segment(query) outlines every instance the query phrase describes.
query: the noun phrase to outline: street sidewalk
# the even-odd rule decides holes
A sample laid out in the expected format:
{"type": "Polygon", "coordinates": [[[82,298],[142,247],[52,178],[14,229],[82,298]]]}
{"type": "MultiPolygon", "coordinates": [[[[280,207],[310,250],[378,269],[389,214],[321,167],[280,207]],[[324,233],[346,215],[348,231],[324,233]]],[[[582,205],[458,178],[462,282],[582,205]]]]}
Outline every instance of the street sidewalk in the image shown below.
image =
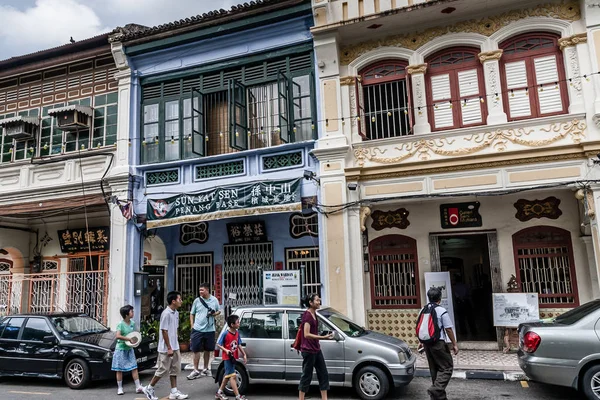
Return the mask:
{"type": "MultiPolygon", "coordinates": [[[[454,364],[454,369],[453,378],[462,379],[477,379],[500,380],[514,381],[527,380],[525,375],[518,365],[517,354],[513,352],[506,354],[500,351],[484,350],[460,350],[458,356],[453,356],[454,364]]],[[[427,360],[425,354],[418,354],[415,376],[426,377],[430,377],[427,360]]],[[[193,352],[182,353],[182,369],[189,370],[193,369],[192,361],[193,357],[193,352]]],[[[213,357],[211,353],[211,362],[213,357]]],[[[202,368],[202,359],[200,362],[202,368]]]]}

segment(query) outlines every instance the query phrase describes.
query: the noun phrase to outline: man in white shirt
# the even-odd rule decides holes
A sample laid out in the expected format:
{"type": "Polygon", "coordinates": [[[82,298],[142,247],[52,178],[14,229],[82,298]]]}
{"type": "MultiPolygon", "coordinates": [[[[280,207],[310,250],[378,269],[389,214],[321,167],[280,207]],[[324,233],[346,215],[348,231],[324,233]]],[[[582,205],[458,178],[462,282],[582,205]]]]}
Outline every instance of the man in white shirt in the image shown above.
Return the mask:
{"type": "Polygon", "coordinates": [[[450,342],[455,356],[459,351],[453,329],[453,325],[446,308],[439,306],[442,297],[442,293],[440,289],[436,287],[431,287],[427,293],[428,298],[430,303],[425,307],[435,307],[432,311],[436,314],[438,325],[440,329],[440,339],[432,343],[423,344],[429,365],[432,382],[432,386],[427,390],[431,400],[447,400],[447,396],[445,390],[451,378],[453,370],[453,359],[449,347],[450,342]]]}
{"type": "Polygon", "coordinates": [[[161,313],[158,352],[157,369],[149,385],[142,389],[148,400],[159,400],[155,394],[154,387],[162,377],[168,373],[170,378],[171,390],[168,399],[173,400],[180,400],[187,399],[188,395],[180,392],[177,388],[177,376],[181,370],[181,360],[178,339],[179,314],[177,310],[182,306],[181,293],[174,291],[167,293],[167,299],[168,307],[161,313]]]}

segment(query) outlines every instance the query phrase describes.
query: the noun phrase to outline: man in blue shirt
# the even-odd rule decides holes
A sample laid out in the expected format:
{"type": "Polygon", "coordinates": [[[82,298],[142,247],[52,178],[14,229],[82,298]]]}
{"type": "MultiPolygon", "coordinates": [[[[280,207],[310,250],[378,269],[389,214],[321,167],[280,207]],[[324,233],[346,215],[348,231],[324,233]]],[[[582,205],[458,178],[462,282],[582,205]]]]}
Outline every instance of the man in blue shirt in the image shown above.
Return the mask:
{"type": "Polygon", "coordinates": [[[218,299],[210,294],[210,283],[204,283],[200,285],[199,292],[200,296],[194,300],[190,313],[190,323],[192,327],[191,338],[191,349],[194,354],[193,362],[194,369],[187,378],[190,380],[206,376],[212,376],[209,367],[210,352],[215,351],[215,316],[221,315],[218,299]],[[201,352],[204,352],[204,369],[200,372],[198,368],[201,352]]]}

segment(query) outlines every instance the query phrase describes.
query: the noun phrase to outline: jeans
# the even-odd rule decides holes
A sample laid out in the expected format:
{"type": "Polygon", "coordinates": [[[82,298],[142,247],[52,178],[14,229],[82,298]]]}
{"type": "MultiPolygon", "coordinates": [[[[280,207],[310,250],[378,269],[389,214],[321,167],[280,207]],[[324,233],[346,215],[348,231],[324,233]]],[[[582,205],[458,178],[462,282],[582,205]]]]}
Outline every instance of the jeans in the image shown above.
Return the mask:
{"type": "Polygon", "coordinates": [[[323,355],[321,351],[317,353],[312,353],[302,352],[303,361],[302,368],[302,374],[299,385],[299,391],[306,393],[308,392],[312,379],[313,371],[313,367],[316,371],[320,391],[329,390],[329,380],[328,373],[323,355]]]}
{"type": "Polygon", "coordinates": [[[429,344],[424,346],[430,370],[432,382],[432,386],[427,391],[432,400],[447,400],[446,392],[445,390],[451,378],[453,370],[453,359],[448,346],[443,339],[431,344],[429,344]]]}

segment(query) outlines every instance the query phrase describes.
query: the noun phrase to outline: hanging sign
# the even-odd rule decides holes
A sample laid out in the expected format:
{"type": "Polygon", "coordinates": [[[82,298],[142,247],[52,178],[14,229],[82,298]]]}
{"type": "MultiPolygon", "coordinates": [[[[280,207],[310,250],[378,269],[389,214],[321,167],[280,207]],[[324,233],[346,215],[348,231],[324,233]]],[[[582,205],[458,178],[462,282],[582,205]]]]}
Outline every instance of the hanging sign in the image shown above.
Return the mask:
{"type": "Polygon", "coordinates": [[[289,270],[287,271],[263,271],[263,304],[268,305],[292,305],[296,306],[300,305],[301,290],[300,289],[300,270],[289,270]]]}
{"type": "Polygon", "coordinates": [[[265,242],[267,241],[266,229],[264,221],[256,221],[254,222],[230,223],[227,226],[228,235],[230,244],[265,242]]]}
{"type": "Polygon", "coordinates": [[[109,251],[109,227],[97,227],[95,228],[91,228],[87,232],[85,228],[79,229],[58,230],[58,234],[60,246],[63,253],[70,253],[92,251],[109,251]]]}
{"type": "Polygon", "coordinates": [[[301,199],[300,195],[301,177],[291,180],[265,181],[233,186],[221,187],[189,194],[183,194],[163,199],[148,199],[147,206],[147,228],[153,228],[222,218],[293,211],[301,211],[301,199]]]}
{"type": "Polygon", "coordinates": [[[469,202],[467,203],[444,204],[440,205],[441,227],[444,229],[478,227],[482,227],[482,218],[479,212],[480,202],[469,202]]]}

